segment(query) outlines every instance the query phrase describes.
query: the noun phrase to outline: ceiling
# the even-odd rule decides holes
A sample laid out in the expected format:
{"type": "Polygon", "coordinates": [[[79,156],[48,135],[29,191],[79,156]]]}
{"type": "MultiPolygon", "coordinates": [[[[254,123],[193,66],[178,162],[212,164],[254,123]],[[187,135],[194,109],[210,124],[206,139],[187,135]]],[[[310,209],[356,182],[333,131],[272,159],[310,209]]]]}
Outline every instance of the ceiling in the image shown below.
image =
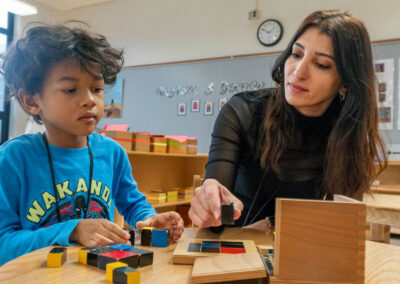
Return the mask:
{"type": "Polygon", "coordinates": [[[76,8],[92,5],[104,2],[112,1],[114,0],[33,0],[30,2],[35,2],[43,4],[48,7],[62,11],[65,11],[70,10],[76,8]]]}

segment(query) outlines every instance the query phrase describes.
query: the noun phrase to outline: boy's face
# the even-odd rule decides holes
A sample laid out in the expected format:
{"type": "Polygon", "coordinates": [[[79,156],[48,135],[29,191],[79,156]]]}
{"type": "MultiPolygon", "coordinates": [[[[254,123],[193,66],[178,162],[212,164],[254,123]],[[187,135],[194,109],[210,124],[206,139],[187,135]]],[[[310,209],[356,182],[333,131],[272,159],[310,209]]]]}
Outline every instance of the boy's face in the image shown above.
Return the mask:
{"type": "Polygon", "coordinates": [[[86,145],[86,137],[92,133],[103,114],[104,110],[104,81],[101,75],[97,73],[94,69],[90,70],[92,74],[88,73],[72,60],[67,60],[53,64],[49,69],[46,74],[41,93],[35,95],[37,102],[39,114],[46,127],[50,143],[56,146],[63,147],[81,147],[86,145]]]}

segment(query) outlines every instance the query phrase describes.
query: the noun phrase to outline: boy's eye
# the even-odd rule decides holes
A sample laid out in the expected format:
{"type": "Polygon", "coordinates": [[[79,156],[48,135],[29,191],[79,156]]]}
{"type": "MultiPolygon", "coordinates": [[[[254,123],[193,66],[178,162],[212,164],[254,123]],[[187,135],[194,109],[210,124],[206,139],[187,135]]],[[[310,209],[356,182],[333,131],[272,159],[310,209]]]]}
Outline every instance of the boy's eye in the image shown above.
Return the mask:
{"type": "Polygon", "coordinates": [[[97,93],[100,93],[104,91],[104,88],[96,88],[93,90],[97,93]]]}
{"type": "Polygon", "coordinates": [[[64,89],[61,91],[68,94],[72,94],[76,92],[76,88],[70,88],[68,89],[64,89]]]}

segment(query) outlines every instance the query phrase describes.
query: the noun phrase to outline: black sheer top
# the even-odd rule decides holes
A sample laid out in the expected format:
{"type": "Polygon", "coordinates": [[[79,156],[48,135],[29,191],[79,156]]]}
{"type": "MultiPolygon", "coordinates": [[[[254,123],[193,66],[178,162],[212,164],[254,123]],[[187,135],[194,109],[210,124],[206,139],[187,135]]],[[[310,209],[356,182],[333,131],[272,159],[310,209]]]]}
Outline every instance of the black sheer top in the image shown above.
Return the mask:
{"type": "Polygon", "coordinates": [[[322,188],[323,166],[328,137],[338,116],[341,108],[339,99],[335,99],[324,114],[319,117],[308,117],[304,116],[290,106],[294,119],[293,141],[284,152],[280,163],[281,171],[279,175],[271,170],[266,171],[260,166],[259,147],[258,139],[265,115],[266,107],[271,96],[273,89],[262,90],[239,93],[231,98],[218,115],[213,131],[205,179],[214,178],[229,189],[235,196],[243,202],[244,206],[241,217],[236,221],[235,226],[247,225],[264,218],[275,215],[275,197],[322,199],[324,195],[322,188]],[[254,201],[253,208],[249,210],[254,201]],[[247,217],[247,223],[243,223],[247,217]]]}

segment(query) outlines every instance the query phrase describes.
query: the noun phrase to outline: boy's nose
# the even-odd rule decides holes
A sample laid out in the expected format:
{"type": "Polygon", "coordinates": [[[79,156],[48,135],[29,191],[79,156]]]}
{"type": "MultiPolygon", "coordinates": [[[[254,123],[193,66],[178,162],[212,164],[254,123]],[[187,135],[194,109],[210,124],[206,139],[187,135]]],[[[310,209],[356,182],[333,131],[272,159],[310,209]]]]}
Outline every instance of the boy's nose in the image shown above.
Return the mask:
{"type": "Polygon", "coordinates": [[[85,93],[83,103],[82,101],[83,106],[92,106],[96,104],[96,102],[94,96],[91,91],[89,91],[89,90],[85,93]]]}

